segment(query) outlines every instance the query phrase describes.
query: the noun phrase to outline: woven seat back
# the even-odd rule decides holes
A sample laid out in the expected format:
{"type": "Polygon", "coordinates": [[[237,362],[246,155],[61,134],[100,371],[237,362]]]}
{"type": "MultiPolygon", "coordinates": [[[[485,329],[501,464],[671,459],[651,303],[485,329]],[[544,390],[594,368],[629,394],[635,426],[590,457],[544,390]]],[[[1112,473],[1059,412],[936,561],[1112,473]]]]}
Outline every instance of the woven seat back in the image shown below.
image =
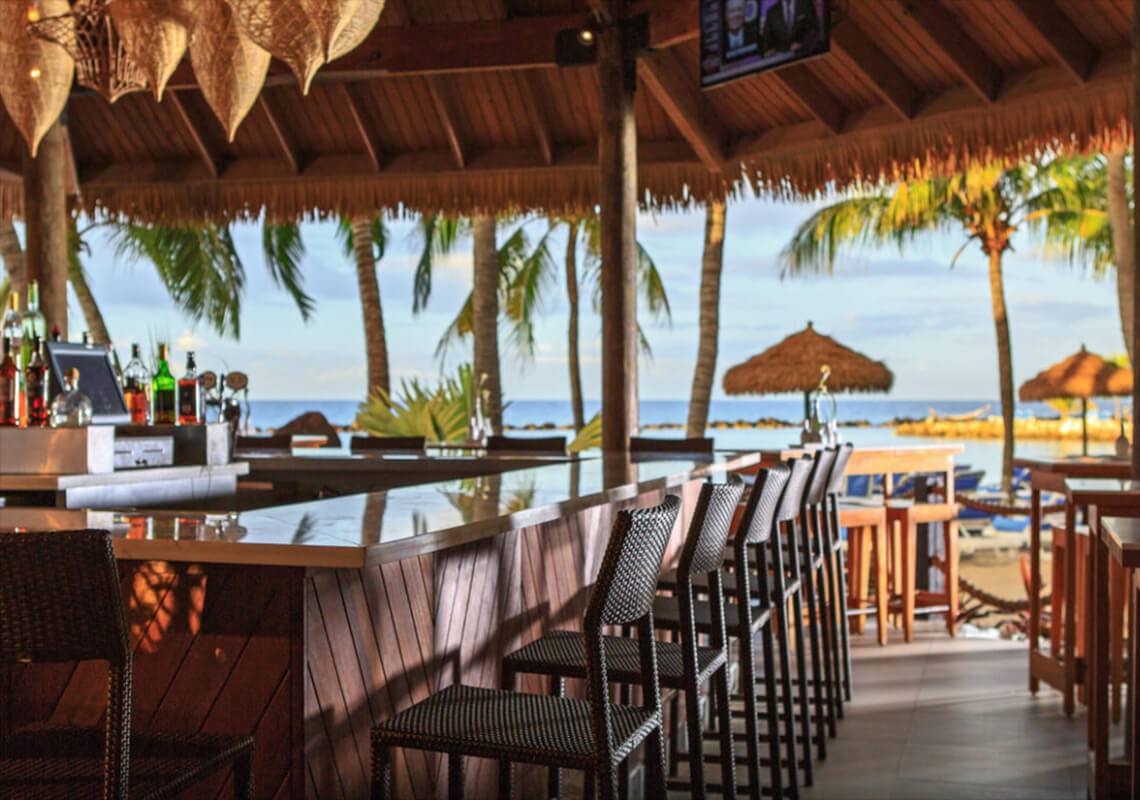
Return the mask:
{"type": "Polygon", "coordinates": [[[102,659],[119,666],[129,664],[130,656],[117,567],[109,532],[96,530],[17,533],[0,533],[0,662],[53,663],[102,659]]]}
{"type": "Polygon", "coordinates": [[[606,625],[624,625],[636,622],[646,616],[651,609],[664,553],[680,508],[680,500],[669,494],[661,504],[653,508],[619,511],[605,552],[586,617],[588,627],[606,625]]]}
{"type": "Polygon", "coordinates": [[[854,448],[853,444],[849,442],[838,447],[831,470],[826,491],[827,494],[837,495],[843,493],[846,470],[854,448]]]}
{"type": "Polygon", "coordinates": [[[720,569],[725,559],[725,548],[735,511],[743,492],[744,485],[740,476],[732,475],[725,484],[718,485],[707,483],[702,486],[679,563],[680,573],[691,578],[720,569]]]}
{"type": "Polygon", "coordinates": [[[813,466],[803,501],[805,505],[814,506],[822,504],[829,480],[832,466],[835,460],[837,451],[835,448],[825,448],[817,451],[813,460],[813,466]]]}
{"type": "Polygon", "coordinates": [[[781,463],[759,471],[748,501],[748,505],[742,520],[742,530],[738,533],[738,537],[743,537],[742,544],[756,544],[770,540],[774,527],[781,498],[788,484],[792,471],[790,467],[781,463]]]}
{"type": "Polygon", "coordinates": [[[350,448],[352,453],[393,451],[398,452],[424,452],[427,438],[421,436],[399,437],[355,436],[350,439],[350,448]]]}
{"type": "Polygon", "coordinates": [[[788,461],[790,468],[790,475],[782,498],[779,504],[776,517],[776,522],[788,522],[798,517],[809,477],[814,463],[812,458],[808,456],[788,461]]]}
{"type": "Polygon", "coordinates": [[[510,437],[493,435],[487,437],[486,446],[487,453],[512,453],[545,454],[566,456],[567,440],[565,436],[531,438],[527,437],[510,437]]]}
{"type": "Polygon", "coordinates": [[[714,450],[714,440],[710,438],[690,438],[682,439],[639,437],[630,437],[629,445],[631,454],[640,455],[652,453],[661,454],[672,454],[680,456],[689,454],[702,455],[711,455],[714,450]]]}

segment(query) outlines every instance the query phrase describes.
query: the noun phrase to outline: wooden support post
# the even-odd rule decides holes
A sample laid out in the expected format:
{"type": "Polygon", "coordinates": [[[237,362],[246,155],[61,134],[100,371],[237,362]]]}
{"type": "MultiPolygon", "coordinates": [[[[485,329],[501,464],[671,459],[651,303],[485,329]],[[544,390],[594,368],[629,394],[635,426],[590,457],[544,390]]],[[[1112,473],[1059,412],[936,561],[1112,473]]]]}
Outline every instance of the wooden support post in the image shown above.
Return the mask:
{"type": "Polygon", "coordinates": [[[638,428],[637,387],[637,339],[636,316],[637,280],[636,209],[637,173],[636,124],[634,110],[634,97],[636,82],[636,55],[628,51],[621,27],[626,5],[625,0],[604,0],[602,9],[606,22],[598,36],[598,68],[600,87],[601,125],[599,135],[600,209],[603,296],[602,303],[603,330],[602,341],[602,442],[604,451],[628,452],[629,438],[638,428]]]}
{"type": "MultiPolygon", "coordinates": [[[[1133,0],[1132,6],[1133,18],[1132,43],[1132,126],[1135,133],[1140,122],[1140,0],[1133,0]]],[[[1140,443],[1137,439],[1137,419],[1140,408],[1140,381],[1134,381],[1132,396],[1132,416],[1133,422],[1131,460],[1131,474],[1133,479],[1140,479],[1140,443]]],[[[1133,320],[1140,320],[1140,279],[1134,282],[1133,293],[1133,320]]],[[[1140,353],[1140,323],[1133,323],[1133,353],[1140,353]]],[[[1134,197],[1140,197],[1140,170],[1133,169],[1134,197]]],[[[1134,203],[1133,211],[1135,228],[1140,231],[1140,203],[1134,203]]],[[[1135,274],[1140,278],[1140,248],[1134,248],[1134,264],[1135,274]]]]}
{"type": "Polygon", "coordinates": [[[40,285],[40,308],[45,318],[48,334],[58,325],[64,340],[68,335],[67,314],[67,243],[69,224],[66,197],[66,182],[68,155],[63,126],[57,120],[42,139],[36,158],[25,155],[24,172],[24,204],[26,231],[25,275],[28,281],[38,280],[40,285]]]}

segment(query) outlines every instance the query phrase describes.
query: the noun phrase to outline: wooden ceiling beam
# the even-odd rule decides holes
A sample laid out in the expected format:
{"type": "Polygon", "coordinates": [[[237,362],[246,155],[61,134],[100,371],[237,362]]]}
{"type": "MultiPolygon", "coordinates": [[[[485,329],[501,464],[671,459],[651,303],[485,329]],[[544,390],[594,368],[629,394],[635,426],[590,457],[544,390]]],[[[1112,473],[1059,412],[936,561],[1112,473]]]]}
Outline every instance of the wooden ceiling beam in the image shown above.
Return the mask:
{"type": "Polygon", "coordinates": [[[916,112],[921,93],[907,78],[904,73],[852,19],[845,19],[832,30],[833,51],[841,54],[850,62],[849,66],[863,74],[885,101],[898,111],[903,118],[910,119],[916,112]]]}
{"type": "Polygon", "coordinates": [[[697,88],[697,82],[686,74],[685,66],[678,55],[671,51],[658,51],[638,59],[638,73],[647,88],[700,159],[709,169],[718,172],[727,172],[725,144],[727,136],[713,112],[697,88]]]}
{"type": "Polygon", "coordinates": [[[341,85],[345,102],[374,171],[379,171],[382,167],[382,150],[377,136],[370,121],[363,112],[364,104],[359,95],[359,91],[354,85],[346,83],[341,85]]]}
{"type": "Polygon", "coordinates": [[[824,85],[805,64],[796,64],[770,73],[778,80],[806,107],[809,113],[835,134],[842,130],[846,111],[824,85]]]}
{"type": "Polygon", "coordinates": [[[1083,84],[1087,79],[1099,55],[1095,47],[1078,29],[1053,0],[1013,0],[1013,5],[1028,26],[1041,36],[1053,55],[1070,74],[1076,83],[1083,84]]]}
{"type": "Polygon", "coordinates": [[[167,91],[164,95],[164,100],[168,99],[181,120],[185,129],[191,140],[200,160],[210,174],[216,178],[221,172],[223,161],[220,151],[212,141],[212,137],[208,136],[203,120],[197,111],[191,104],[189,97],[181,91],[167,91]]]}
{"type": "Polygon", "coordinates": [[[445,83],[440,77],[428,75],[426,79],[433,105],[446,136],[457,166],[462,169],[467,165],[468,157],[464,143],[457,127],[455,115],[445,83]]]}
{"type": "Polygon", "coordinates": [[[301,154],[291,131],[286,124],[284,117],[277,109],[276,105],[270,95],[270,90],[265,90],[258,97],[258,103],[266,117],[283,156],[293,174],[300,173],[304,165],[301,154]]]}
{"type": "Polygon", "coordinates": [[[904,4],[905,11],[931,41],[952,63],[963,79],[986,102],[993,102],[998,95],[1003,77],[1000,69],[976,42],[966,32],[938,0],[909,0],[904,4]]]}
{"type": "Polygon", "coordinates": [[[524,108],[545,164],[550,165],[554,162],[555,152],[551,134],[547,120],[539,103],[539,91],[534,84],[536,77],[532,72],[520,72],[518,76],[518,81],[523,98],[524,108]]]}

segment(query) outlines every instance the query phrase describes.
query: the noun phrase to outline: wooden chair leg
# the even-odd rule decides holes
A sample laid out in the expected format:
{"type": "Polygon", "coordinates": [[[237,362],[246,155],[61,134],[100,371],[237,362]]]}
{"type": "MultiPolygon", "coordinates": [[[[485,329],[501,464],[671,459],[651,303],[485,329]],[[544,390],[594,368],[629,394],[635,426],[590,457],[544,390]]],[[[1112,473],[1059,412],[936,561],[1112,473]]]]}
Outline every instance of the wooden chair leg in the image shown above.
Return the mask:
{"type": "Polygon", "coordinates": [[[875,555],[873,561],[875,572],[875,599],[878,641],[879,645],[884,646],[888,643],[888,617],[889,595],[887,568],[887,529],[885,524],[875,526],[875,555]]]}
{"type": "Polygon", "coordinates": [[[394,793],[392,769],[389,748],[380,746],[374,746],[372,754],[372,777],[371,796],[372,800],[392,800],[394,793]]]}
{"type": "Polygon", "coordinates": [[[901,555],[902,569],[903,624],[904,638],[907,643],[913,641],[914,632],[916,589],[916,559],[917,527],[912,518],[908,515],[900,528],[901,555]]]}
{"type": "Polygon", "coordinates": [[[1064,543],[1064,535],[1060,528],[1055,528],[1053,538],[1051,576],[1050,625],[1050,654],[1055,658],[1061,657],[1063,638],[1063,620],[1065,615],[1072,612],[1066,607],[1066,592],[1065,569],[1066,549],[1064,543]]]}
{"type": "Polygon", "coordinates": [[[959,610],[959,563],[957,522],[953,521],[943,522],[945,564],[944,568],[945,580],[945,587],[948,610],[946,617],[947,632],[951,637],[956,636],[959,610]]]}
{"type": "MultiPolygon", "coordinates": [[[[1090,550],[1090,536],[1076,536],[1076,550],[1074,591],[1070,594],[1072,621],[1066,620],[1065,642],[1064,647],[1067,655],[1071,653],[1074,662],[1084,659],[1087,665],[1089,661],[1088,643],[1091,635],[1091,625],[1089,600],[1094,587],[1089,579],[1092,559],[1095,554],[1090,550]],[[1073,637],[1069,637],[1069,629],[1073,629],[1073,637]]],[[[1088,703],[1084,682],[1076,685],[1075,691],[1071,688],[1067,689],[1066,706],[1075,705],[1073,697],[1084,705],[1088,703]]]]}
{"type": "MultiPolygon", "coordinates": [[[[850,607],[861,610],[865,608],[868,595],[871,559],[871,540],[866,527],[848,529],[851,578],[851,592],[850,607]]],[[[866,630],[866,616],[861,614],[852,619],[852,631],[861,634],[866,630]]]]}

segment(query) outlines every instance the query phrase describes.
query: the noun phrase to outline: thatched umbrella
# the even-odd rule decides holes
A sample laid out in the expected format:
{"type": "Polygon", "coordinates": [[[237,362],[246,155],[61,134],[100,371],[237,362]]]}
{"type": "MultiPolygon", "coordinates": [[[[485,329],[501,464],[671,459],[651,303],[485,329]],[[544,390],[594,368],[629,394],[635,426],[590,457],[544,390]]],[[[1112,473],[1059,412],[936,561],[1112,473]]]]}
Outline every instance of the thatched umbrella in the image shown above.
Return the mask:
{"type": "Polygon", "coordinates": [[[1046,369],[1019,387],[1019,399],[1024,402],[1076,398],[1081,400],[1082,440],[1082,453],[1087,455],[1087,400],[1092,397],[1131,395],[1133,384],[1133,373],[1131,369],[1118,366],[1107,361],[1095,353],[1089,353],[1083,344],[1080,351],[1046,369]]]}
{"type": "Polygon", "coordinates": [[[810,321],[805,329],[786,338],[774,346],[727,371],[722,382],[727,394],[767,394],[800,391],[804,394],[805,419],[810,418],[810,395],[820,382],[821,368],[827,366],[830,370],[827,386],[831,392],[887,392],[893,384],[893,374],[885,365],[845,346],[828,336],[818,333],[810,321]]]}

